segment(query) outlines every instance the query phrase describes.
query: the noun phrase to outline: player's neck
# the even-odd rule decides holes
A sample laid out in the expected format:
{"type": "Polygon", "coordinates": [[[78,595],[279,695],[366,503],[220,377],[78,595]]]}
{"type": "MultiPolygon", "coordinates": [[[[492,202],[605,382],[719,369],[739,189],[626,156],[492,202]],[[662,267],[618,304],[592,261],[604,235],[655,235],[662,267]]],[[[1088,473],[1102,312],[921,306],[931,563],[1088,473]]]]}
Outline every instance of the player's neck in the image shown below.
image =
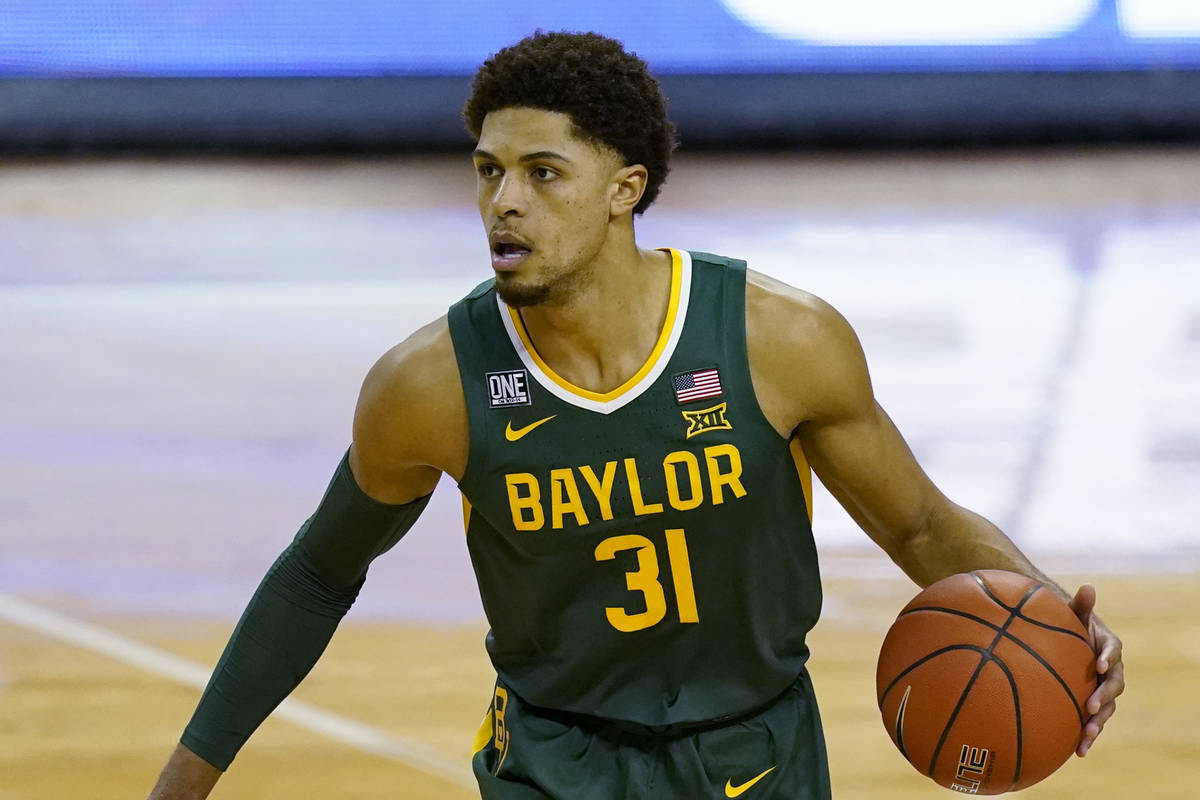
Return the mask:
{"type": "Polygon", "coordinates": [[[628,380],[646,361],[658,340],[666,316],[671,288],[671,256],[667,252],[639,249],[630,235],[612,247],[606,247],[588,269],[588,277],[560,302],[522,308],[521,313],[525,326],[540,355],[555,372],[577,386],[595,392],[610,391],[628,380]]]}

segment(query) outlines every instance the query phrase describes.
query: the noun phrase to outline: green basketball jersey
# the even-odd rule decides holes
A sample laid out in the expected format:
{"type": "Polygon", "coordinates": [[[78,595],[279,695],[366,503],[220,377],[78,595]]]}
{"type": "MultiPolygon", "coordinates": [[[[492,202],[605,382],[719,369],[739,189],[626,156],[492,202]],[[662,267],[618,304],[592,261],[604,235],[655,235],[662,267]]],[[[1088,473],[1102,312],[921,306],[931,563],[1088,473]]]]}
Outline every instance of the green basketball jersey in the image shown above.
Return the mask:
{"type": "Polygon", "coordinates": [[[761,411],[752,388],[745,338],[745,264],[718,256],[672,250],[673,272],[669,310],[657,344],[644,366],[623,385],[606,394],[583,390],[560,377],[537,354],[517,312],[502,303],[489,280],[449,310],[449,324],[469,411],[470,445],[467,468],[461,481],[468,546],[490,628],[486,646],[502,681],[530,704],[655,726],[699,721],[740,713],[772,699],[795,681],[808,655],[805,638],[819,615],[821,592],[810,522],[811,481],[801,449],[778,435],[761,411]]]}

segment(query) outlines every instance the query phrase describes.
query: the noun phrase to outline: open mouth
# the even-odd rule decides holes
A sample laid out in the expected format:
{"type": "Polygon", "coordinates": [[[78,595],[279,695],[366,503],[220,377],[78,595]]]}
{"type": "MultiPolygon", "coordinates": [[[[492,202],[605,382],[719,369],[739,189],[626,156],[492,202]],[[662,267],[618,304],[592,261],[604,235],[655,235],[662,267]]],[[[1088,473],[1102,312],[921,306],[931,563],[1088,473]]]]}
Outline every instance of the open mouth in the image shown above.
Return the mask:
{"type": "Polygon", "coordinates": [[[521,263],[531,252],[530,248],[514,243],[500,242],[493,245],[492,252],[492,259],[493,267],[497,269],[510,269],[521,263]]]}

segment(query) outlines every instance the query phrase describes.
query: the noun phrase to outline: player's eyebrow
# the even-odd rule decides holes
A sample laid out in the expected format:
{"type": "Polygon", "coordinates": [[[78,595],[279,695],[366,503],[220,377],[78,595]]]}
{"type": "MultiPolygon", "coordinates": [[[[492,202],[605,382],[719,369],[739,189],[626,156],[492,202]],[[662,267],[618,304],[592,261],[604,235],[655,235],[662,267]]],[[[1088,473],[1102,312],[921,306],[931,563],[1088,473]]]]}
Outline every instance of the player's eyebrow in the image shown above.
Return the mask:
{"type": "MultiPolygon", "coordinates": [[[[547,150],[543,150],[523,155],[518,160],[519,163],[526,163],[541,160],[557,160],[570,164],[574,162],[562,154],[547,150]]],[[[482,159],[497,161],[499,160],[496,156],[485,150],[476,148],[473,153],[473,158],[477,160],[482,159]]]]}

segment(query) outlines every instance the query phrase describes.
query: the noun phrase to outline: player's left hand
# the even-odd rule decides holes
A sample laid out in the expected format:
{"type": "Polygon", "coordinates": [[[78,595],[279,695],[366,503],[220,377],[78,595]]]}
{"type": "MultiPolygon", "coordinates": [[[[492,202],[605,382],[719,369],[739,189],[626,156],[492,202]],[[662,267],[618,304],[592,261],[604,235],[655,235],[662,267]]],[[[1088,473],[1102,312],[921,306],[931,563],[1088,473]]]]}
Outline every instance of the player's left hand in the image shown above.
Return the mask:
{"type": "Polygon", "coordinates": [[[1079,589],[1069,605],[1091,635],[1097,657],[1096,670],[1100,678],[1099,686],[1086,702],[1086,710],[1091,715],[1084,727],[1083,735],[1076,751],[1078,756],[1084,757],[1116,709],[1115,699],[1125,690],[1125,682],[1122,655],[1122,642],[1093,612],[1096,600],[1096,592],[1092,585],[1084,585],[1079,589]]]}

